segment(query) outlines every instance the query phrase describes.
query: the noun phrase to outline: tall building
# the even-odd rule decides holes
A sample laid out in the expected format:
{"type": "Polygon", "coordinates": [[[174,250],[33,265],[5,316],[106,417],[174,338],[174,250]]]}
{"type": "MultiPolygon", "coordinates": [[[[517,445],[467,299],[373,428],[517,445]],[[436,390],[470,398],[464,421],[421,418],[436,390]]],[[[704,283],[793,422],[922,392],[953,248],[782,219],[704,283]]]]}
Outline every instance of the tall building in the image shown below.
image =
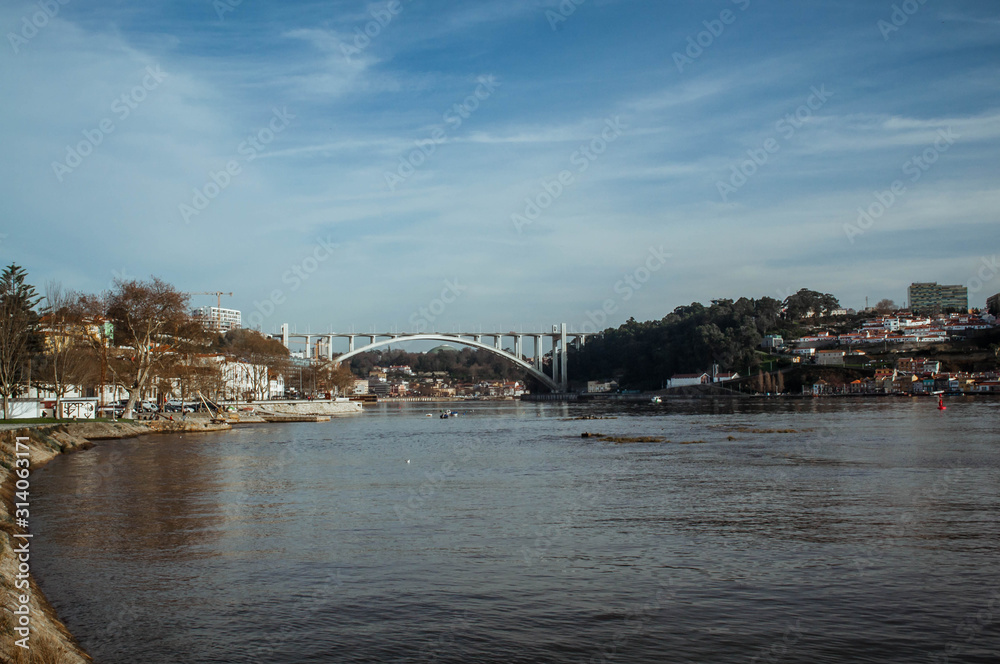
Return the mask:
{"type": "Polygon", "coordinates": [[[201,307],[193,311],[194,318],[200,321],[207,329],[217,331],[222,333],[241,328],[241,311],[215,307],[201,307]]]}
{"type": "Polygon", "coordinates": [[[956,285],[939,285],[935,282],[929,283],[912,283],[908,290],[909,307],[912,312],[919,312],[926,313],[956,311],[968,312],[968,290],[966,286],[956,285]]]}
{"type": "Polygon", "coordinates": [[[987,298],[987,309],[989,313],[995,316],[1000,316],[1000,293],[999,293],[987,298]]]}

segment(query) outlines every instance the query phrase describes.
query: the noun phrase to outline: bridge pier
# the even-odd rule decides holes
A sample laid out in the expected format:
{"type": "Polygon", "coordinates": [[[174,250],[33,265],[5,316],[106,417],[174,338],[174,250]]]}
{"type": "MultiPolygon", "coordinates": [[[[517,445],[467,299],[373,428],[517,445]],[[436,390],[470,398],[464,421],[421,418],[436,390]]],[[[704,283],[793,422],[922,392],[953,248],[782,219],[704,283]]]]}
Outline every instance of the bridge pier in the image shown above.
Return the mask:
{"type": "Polygon", "coordinates": [[[553,334],[552,341],[552,354],[551,367],[552,379],[556,384],[561,386],[561,382],[559,372],[560,363],[559,360],[559,355],[558,338],[553,334]]]}
{"type": "Polygon", "coordinates": [[[550,371],[553,382],[558,385],[560,383],[559,374],[559,352],[557,332],[557,326],[553,325],[552,328],[552,333],[548,335],[551,339],[551,354],[550,371]]]}
{"type": "Polygon", "coordinates": [[[561,348],[560,357],[560,381],[557,381],[560,385],[562,392],[568,392],[568,358],[567,335],[567,324],[562,322],[560,334],[560,344],[561,348]]]}

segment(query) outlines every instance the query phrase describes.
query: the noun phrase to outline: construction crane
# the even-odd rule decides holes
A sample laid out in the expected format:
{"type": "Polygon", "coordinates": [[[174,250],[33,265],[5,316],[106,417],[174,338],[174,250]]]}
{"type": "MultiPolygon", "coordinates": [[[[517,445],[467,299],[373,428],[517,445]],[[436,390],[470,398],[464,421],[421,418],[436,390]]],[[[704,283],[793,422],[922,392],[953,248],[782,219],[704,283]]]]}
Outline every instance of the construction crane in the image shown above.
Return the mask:
{"type": "Polygon", "coordinates": [[[221,305],[221,296],[226,295],[231,297],[233,296],[233,292],[214,291],[212,292],[192,292],[187,294],[192,295],[215,295],[217,298],[216,321],[215,322],[217,331],[222,332],[221,305]]]}

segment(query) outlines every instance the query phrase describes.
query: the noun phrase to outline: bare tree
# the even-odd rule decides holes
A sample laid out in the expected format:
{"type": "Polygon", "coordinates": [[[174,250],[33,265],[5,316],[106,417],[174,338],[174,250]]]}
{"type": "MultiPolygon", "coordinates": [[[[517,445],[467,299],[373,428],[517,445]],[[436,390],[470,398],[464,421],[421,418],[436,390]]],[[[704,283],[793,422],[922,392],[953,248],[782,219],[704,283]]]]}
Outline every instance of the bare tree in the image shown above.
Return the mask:
{"type": "Polygon", "coordinates": [[[216,356],[206,357],[197,355],[185,356],[175,369],[174,374],[178,380],[180,397],[183,401],[187,401],[189,397],[203,396],[216,399],[223,383],[222,364],[216,356]]]}
{"type": "Polygon", "coordinates": [[[204,335],[202,328],[190,316],[188,304],[189,296],[178,291],[172,286],[154,277],[150,281],[116,280],[112,290],[100,296],[82,298],[84,308],[97,318],[103,318],[113,323],[116,352],[109,359],[110,368],[130,394],[123,417],[131,418],[136,403],[157,380],[168,375],[178,352],[192,349],[204,335]]]}
{"type": "Polygon", "coordinates": [[[16,395],[21,380],[24,375],[25,364],[29,358],[38,319],[35,309],[41,298],[37,294],[33,286],[25,283],[26,273],[23,268],[11,263],[0,276],[0,394],[3,400],[4,419],[10,417],[9,405],[11,397],[16,395]]]}
{"type": "Polygon", "coordinates": [[[329,361],[325,361],[314,366],[316,386],[319,391],[326,392],[335,395],[347,393],[354,386],[356,378],[348,365],[329,361]]]}
{"type": "Polygon", "coordinates": [[[886,298],[879,301],[874,307],[875,311],[881,315],[884,315],[892,313],[896,311],[898,307],[894,301],[886,298]]]}
{"type": "Polygon", "coordinates": [[[55,394],[56,400],[55,416],[61,417],[63,399],[72,388],[92,381],[95,368],[95,354],[92,346],[88,327],[80,317],[77,309],[73,305],[79,296],[64,292],[57,282],[49,282],[46,286],[46,292],[40,328],[44,338],[44,345],[36,367],[36,381],[55,394]]]}

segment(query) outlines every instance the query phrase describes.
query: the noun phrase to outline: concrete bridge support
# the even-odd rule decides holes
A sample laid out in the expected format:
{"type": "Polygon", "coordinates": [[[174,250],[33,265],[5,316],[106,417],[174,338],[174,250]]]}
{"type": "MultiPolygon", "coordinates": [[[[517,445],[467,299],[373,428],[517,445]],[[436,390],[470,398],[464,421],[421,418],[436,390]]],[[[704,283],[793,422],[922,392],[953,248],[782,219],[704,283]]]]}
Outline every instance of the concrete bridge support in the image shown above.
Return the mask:
{"type": "Polygon", "coordinates": [[[562,322],[560,333],[560,378],[559,383],[563,392],[568,392],[568,357],[567,334],[567,325],[562,322]]]}

